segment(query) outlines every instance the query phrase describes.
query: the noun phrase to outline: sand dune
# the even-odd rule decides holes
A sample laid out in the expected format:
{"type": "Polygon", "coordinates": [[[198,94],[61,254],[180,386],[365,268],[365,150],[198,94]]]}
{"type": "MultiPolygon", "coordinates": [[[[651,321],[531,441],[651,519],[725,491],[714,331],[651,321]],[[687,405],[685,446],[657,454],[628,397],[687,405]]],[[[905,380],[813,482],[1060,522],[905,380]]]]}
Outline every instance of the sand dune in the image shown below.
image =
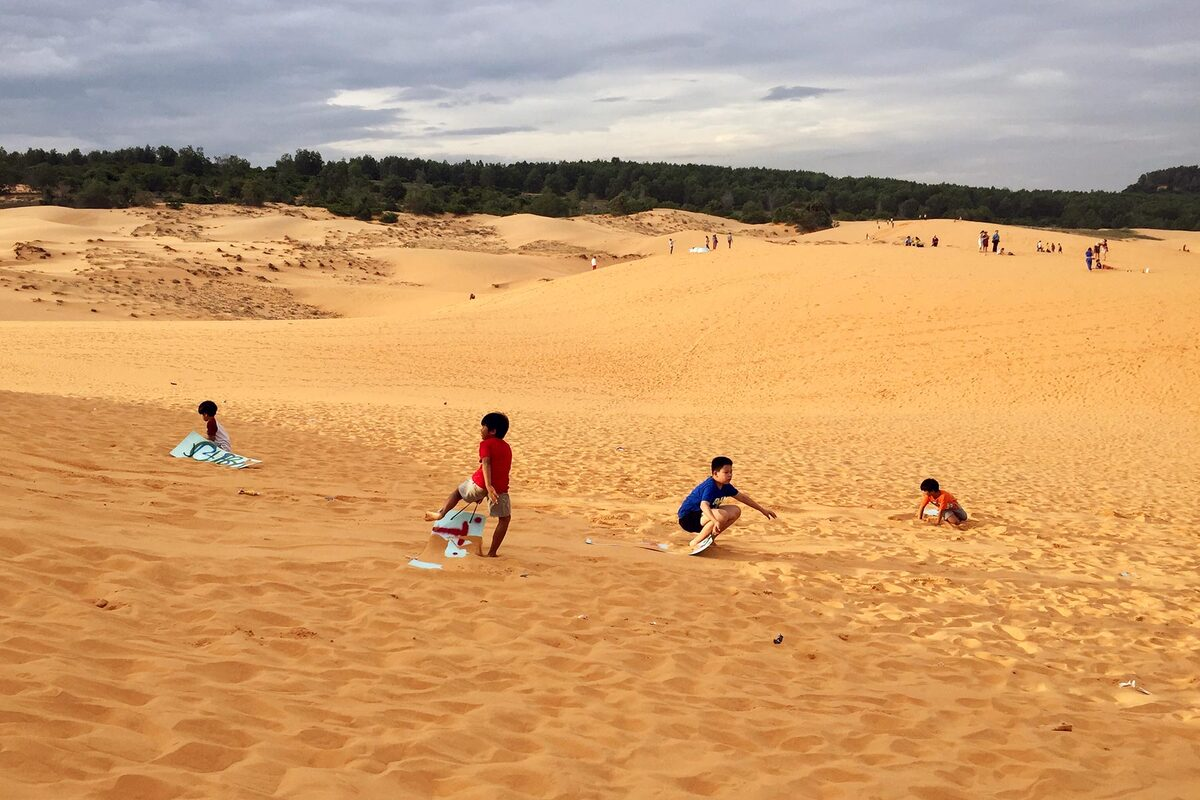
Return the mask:
{"type": "Polygon", "coordinates": [[[714,797],[931,798],[1191,797],[1200,778],[1195,575],[1200,483],[1198,265],[1200,235],[1150,231],[1110,243],[1114,270],[1088,274],[1079,255],[1092,236],[1001,227],[1010,258],[975,253],[976,221],[853,223],[806,236],[666,210],[619,219],[403,218],[394,227],[336,219],[320,210],[214,208],[101,212],[45,208],[0,211],[1,473],[0,795],[16,797],[714,797]],[[512,416],[514,524],[500,557],[440,575],[406,568],[427,537],[422,517],[472,468],[479,415],[496,407],[512,416]],[[673,510],[719,452],[735,458],[735,484],[781,513],[773,523],[751,512],[703,558],[683,558],[673,510]],[[165,457],[211,396],[239,450],[266,462],[242,473],[165,457]],[[909,519],[925,476],[935,475],[964,502],[973,519],[961,532],[909,519]],[[707,233],[734,231],[734,248],[686,254],[707,233]],[[938,234],[940,248],[904,248],[904,236],[938,234]],[[45,248],[49,258],[16,258],[21,241],[45,248]],[[1033,253],[1037,239],[1064,243],[1064,255],[1033,253]],[[638,549],[641,540],[671,544],[667,553],[638,549]]]}

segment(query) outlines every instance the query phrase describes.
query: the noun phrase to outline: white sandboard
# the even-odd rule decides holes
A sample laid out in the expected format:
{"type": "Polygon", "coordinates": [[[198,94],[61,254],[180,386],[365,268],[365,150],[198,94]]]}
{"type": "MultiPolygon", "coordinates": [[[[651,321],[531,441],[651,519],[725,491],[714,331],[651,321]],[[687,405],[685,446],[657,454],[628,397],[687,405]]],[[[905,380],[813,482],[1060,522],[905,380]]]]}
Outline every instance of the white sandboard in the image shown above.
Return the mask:
{"type": "Polygon", "coordinates": [[[691,551],[688,555],[697,555],[703,552],[714,544],[714,537],[710,535],[700,541],[691,551]]]}
{"type": "Polygon", "coordinates": [[[217,464],[237,469],[241,469],[263,462],[260,460],[237,455],[221,449],[215,444],[196,433],[192,432],[171,451],[170,455],[177,458],[187,458],[192,460],[217,464]]]}
{"type": "Polygon", "coordinates": [[[424,569],[441,569],[448,564],[452,564],[469,556],[482,557],[482,537],[485,525],[485,518],[482,514],[464,509],[450,511],[441,519],[434,523],[428,542],[420,555],[410,560],[409,566],[424,569]]]}

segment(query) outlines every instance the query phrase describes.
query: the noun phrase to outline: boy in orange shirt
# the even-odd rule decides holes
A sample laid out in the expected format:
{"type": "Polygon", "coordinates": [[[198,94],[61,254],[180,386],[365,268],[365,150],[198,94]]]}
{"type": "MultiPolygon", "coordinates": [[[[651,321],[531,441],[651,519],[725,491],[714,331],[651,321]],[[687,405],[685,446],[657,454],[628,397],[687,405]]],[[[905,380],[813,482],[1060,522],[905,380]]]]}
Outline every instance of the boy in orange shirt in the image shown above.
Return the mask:
{"type": "Polygon", "coordinates": [[[938,511],[936,524],[940,525],[943,520],[956,527],[968,519],[966,512],[959,504],[954,496],[948,492],[941,490],[938,481],[932,478],[927,478],[920,485],[920,490],[924,493],[923,500],[918,511],[918,520],[922,520],[927,506],[932,503],[936,505],[938,511]]]}

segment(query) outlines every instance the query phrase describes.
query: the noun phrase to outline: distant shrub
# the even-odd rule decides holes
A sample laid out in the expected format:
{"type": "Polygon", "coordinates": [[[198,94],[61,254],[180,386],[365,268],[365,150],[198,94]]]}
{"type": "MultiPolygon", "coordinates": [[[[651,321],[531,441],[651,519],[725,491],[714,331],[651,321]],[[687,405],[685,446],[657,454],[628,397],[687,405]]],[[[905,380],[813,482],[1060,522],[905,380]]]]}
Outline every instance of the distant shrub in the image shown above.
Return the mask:
{"type": "Polygon", "coordinates": [[[544,190],[534,197],[529,206],[530,212],[536,215],[547,217],[563,217],[569,214],[569,204],[565,199],[548,190],[544,190]]]}
{"type": "Polygon", "coordinates": [[[740,216],[742,221],[749,224],[761,224],[769,221],[769,218],[761,203],[757,200],[749,200],[743,206],[740,216]]]}
{"type": "Polygon", "coordinates": [[[441,200],[429,186],[421,186],[408,192],[405,201],[409,211],[415,214],[424,215],[432,215],[444,212],[444,206],[441,200]]]}
{"type": "Polygon", "coordinates": [[[77,206],[83,208],[113,208],[113,188],[108,184],[99,180],[88,180],[76,194],[75,198],[77,206]]]}
{"type": "Polygon", "coordinates": [[[393,224],[398,222],[398,215],[391,211],[385,211],[380,215],[379,222],[387,224],[393,224]]]}

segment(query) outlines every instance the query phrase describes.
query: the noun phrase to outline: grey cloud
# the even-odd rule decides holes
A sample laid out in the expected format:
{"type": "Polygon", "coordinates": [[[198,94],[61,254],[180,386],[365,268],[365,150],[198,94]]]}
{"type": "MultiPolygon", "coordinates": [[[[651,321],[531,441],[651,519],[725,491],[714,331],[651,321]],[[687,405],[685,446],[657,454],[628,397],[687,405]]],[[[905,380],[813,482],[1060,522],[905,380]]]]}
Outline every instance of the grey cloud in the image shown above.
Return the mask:
{"type": "Polygon", "coordinates": [[[481,94],[464,97],[460,97],[438,103],[438,108],[456,108],[465,106],[484,105],[502,105],[512,103],[512,98],[485,92],[481,94]]]}
{"type": "Polygon", "coordinates": [[[440,131],[441,135],[450,136],[492,136],[524,132],[531,132],[537,129],[531,126],[492,126],[490,127],[482,127],[455,129],[440,131]]]}
{"type": "MultiPolygon", "coordinates": [[[[823,115],[848,115],[847,133],[827,132],[818,149],[798,150],[791,145],[738,150],[737,163],[1014,185],[1121,188],[1150,168],[1198,161],[1200,63],[1193,57],[1192,4],[1183,0],[1148,0],[1140,4],[1071,0],[1042,5],[900,0],[884,14],[874,2],[851,0],[832,6],[754,2],[610,0],[607,4],[554,3],[547,0],[333,0],[317,5],[295,0],[234,4],[213,0],[40,0],[36,3],[1,0],[0,51],[35,55],[16,67],[0,65],[0,146],[71,141],[86,147],[189,143],[267,163],[298,147],[381,138],[388,131],[419,131],[428,124],[433,145],[460,153],[466,136],[495,136],[485,151],[461,156],[511,159],[522,132],[557,133],[570,147],[574,133],[596,129],[599,108],[611,128],[659,114],[682,134],[690,131],[698,93],[716,75],[735,76],[749,86],[774,87],[763,99],[778,101],[824,96],[822,103],[753,103],[714,90],[702,101],[706,111],[727,111],[724,124],[755,124],[758,112],[820,127],[823,115]],[[326,101],[340,91],[396,87],[398,111],[330,106],[326,101]],[[654,93],[654,102],[620,102],[654,93]],[[433,107],[438,118],[418,116],[433,107]]],[[[674,152],[623,139],[620,147],[661,159],[692,158],[733,164],[714,143],[708,153],[693,141],[674,152]]]]}
{"type": "Polygon", "coordinates": [[[837,90],[824,88],[801,86],[775,86],[769,90],[768,94],[761,99],[767,101],[801,100],[820,96],[837,90]]]}

